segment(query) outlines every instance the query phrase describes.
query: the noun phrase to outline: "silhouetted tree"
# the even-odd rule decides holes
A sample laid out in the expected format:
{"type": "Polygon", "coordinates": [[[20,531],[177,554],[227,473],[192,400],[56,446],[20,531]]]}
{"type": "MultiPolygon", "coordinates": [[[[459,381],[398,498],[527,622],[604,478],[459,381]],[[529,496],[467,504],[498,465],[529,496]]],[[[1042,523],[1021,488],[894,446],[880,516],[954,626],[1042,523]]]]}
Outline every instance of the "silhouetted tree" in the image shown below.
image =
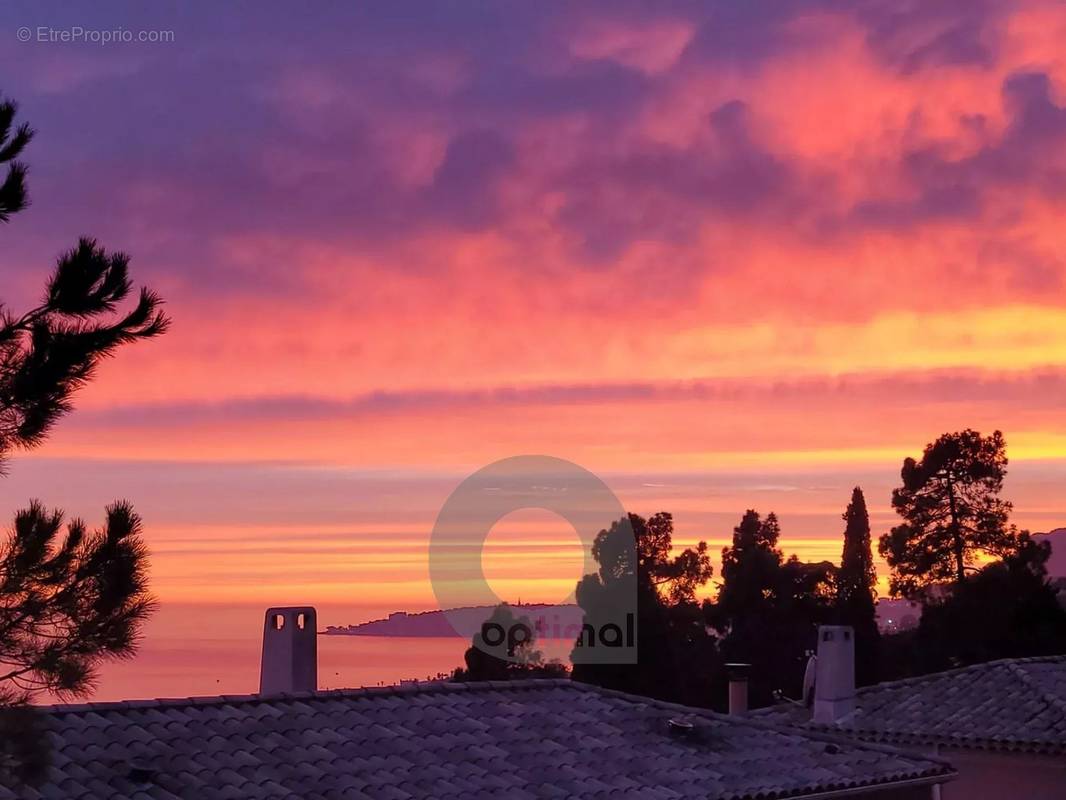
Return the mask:
{"type": "Polygon", "coordinates": [[[1014,552],[970,575],[950,593],[926,605],[918,628],[913,637],[910,672],[918,674],[1002,658],[1025,657],[1066,653],[1066,614],[1047,578],[1046,563],[1050,555],[1050,542],[1037,542],[1026,532],[1022,532],[1014,552]]]}
{"type": "Polygon", "coordinates": [[[860,487],[854,487],[851,500],[841,518],[846,522],[841,563],[837,578],[837,603],[842,608],[848,608],[854,605],[862,609],[873,609],[875,592],[876,572],[872,556],[869,516],[864,496],[860,487]]]}
{"type": "Polygon", "coordinates": [[[6,176],[0,187],[0,222],[8,221],[10,216],[25,208],[28,203],[28,199],[25,182],[26,168],[17,158],[34,135],[27,123],[13,129],[17,106],[9,101],[0,102],[0,166],[6,166],[6,176]]]}
{"type": "Polygon", "coordinates": [[[722,549],[722,584],[717,601],[718,610],[727,618],[734,620],[757,613],[770,602],[771,596],[780,579],[782,553],[778,546],[780,528],[776,515],[771,512],[764,521],[755,510],[749,509],[734,529],[732,545],[722,549]]]}
{"type": "Polygon", "coordinates": [[[634,584],[637,596],[637,664],[594,664],[575,662],[572,672],[573,679],[637,694],[696,705],[710,705],[715,667],[714,638],[708,634],[695,593],[714,574],[705,541],[674,556],[672,515],[662,511],[646,519],[634,514],[613,523],[610,528],[598,533],[591,551],[599,566],[597,573],[586,575],[577,585],[576,598],[585,613],[585,621],[596,627],[603,608],[626,607],[626,597],[612,603],[615,592],[631,590],[634,584]]]}
{"type": "Polygon", "coordinates": [[[116,503],[108,508],[105,528],[90,534],[81,520],[72,520],[63,532],[63,514],[34,503],[16,516],[14,527],[0,550],[0,665],[0,703],[10,704],[28,699],[32,694],[45,691],[61,696],[80,694],[92,686],[96,663],[104,657],[126,657],[133,653],[138,626],[153,608],[145,576],[146,552],[140,536],[141,522],[128,503],[116,503]]]}
{"type": "Polygon", "coordinates": [[[42,304],[18,316],[0,304],[0,459],[15,448],[39,445],[56,420],[71,409],[71,396],[91,378],[101,360],[113,354],[119,346],[164,333],[169,322],[159,309],[161,301],[153,292],[143,288],[134,309],[116,319],[109,318],[133,288],[128,276],[128,257],[120,253],[108,254],[91,239],[82,239],[77,247],[60,257],[47,286],[42,304]]]}
{"type": "Polygon", "coordinates": [[[856,658],[856,679],[859,685],[867,685],[877,681],[878,645],[880,637],[876,619],[876,570],[872,558],[869,516],[861,487],[854,487],[850,504],[842,516],[846,524],[841,564],[836,576],[836,607],[840,623],[852,626],[855,630],[856,658]]]}
{"type": "Polygon", "coordinates": [[[918,599],[929,586],[949,580],[960,585],[980,554],[1003,556],[1016,545],[1016,531],[1006,524],[1012,504],[999,498],[1008,462],[1002,433],[998,431],[987,437],[968,429],[955,433],[945,434],[927,446],[920,461],[906,458],[901,473],[903,485],[893,491],[892,504],[904,521],[880,539],[879,550],[892,569],[890,589],[893,594],[918,599]]]}
{"type": "MultiPolygon", "coordinates": [[[[71,395],[91,378],[101,360],[113,354],[120,345],[163,334],[169,322],[160,309],[161,298],[143,287],[132,311],[113,319],[114,314],[133,289],[128,274],[129,257],[121,253],[107,253],[91,239],[82,238],[75,248],[61,256],[47,284],[42,303],[22,314],[14,314],[0,302],[0,460],[15,447],[31,447],[40,443],[56,420],[71,409],[71,395]]],[[[7,174],[0,188],[0,221],[5,221],[28,204],[24,165],[16,160],[34,133],[25,123],[12,133],[16,105],[5,101],[0,104],[0,165],[7,165],[7,174]]]]}
{"type": "MultiPolygon", "coordinates": [[[[133,651],[139,626],[152,607],[145,585],[146,554],[140,535],[140,520],[127,502],[109,506],[104,529],[90,535],[81,520],[71,520],[61,537],[64,516],[35,502],[16,515],[14,525],[0,548],[0,707],[0,757],[8,774],[24,778],[38,773],[45,759],[41,736],[33,736],[32,711],[18,707],[35,694],[48,691],[61,696],[82,693],[91,688],[97,663],[104,658],[129,656],[133,651]]],[[[128,256],[107,252],[85,237],[58,261],[39,305],[19,315],[0,303],[0,471],[12,449],[38,446],[59,417],[70,410],[72,397],[93,375],[101,360],[113,354],[121,345],[163,334],[169,323],[157,294],[142,288],[131,311],[118,311],[133,289],[128,274],[128,256]]],[[[5,222],[28,204],[25,166],[17,159],[34,135],[26,124],[14,128],[16,107],[8,101],[0,103],[0,167],[7,170],[0,188],[0,221],[5,222]]]]}
{"type": "Polygon", "coordinates": [[[471,647],[464,654],[465,668],[457,668],[452,675],[452,680],[465,681],[504,680],[518,678],[545,677],[565,677],[567,673],[566,667],[558,661],[545,662],[542,651],[536,649],[535,629],[528,617],[516,617],[508,603],[502,603],[493,610],[481,631],[474,634],[471,647]]]}
{"type": "Polygon", "coordinates": [[[769,704],[778,690],[792,697],[799,697],[807,652],[816,642],[816,625],[832,620],[835,599],[834,566],[828,562],[810,564],[801,562],[794,556],[785,561],[779,548],[780,526],[773,512],[763,520],[755,510],[748,510],[734,531],[732,545],[723,549],[722,583],[716,602],[705,604],[705,620],[723,635],[718,648],[724,661],[750,663],[749,698],[753,707],[769,704]]]}

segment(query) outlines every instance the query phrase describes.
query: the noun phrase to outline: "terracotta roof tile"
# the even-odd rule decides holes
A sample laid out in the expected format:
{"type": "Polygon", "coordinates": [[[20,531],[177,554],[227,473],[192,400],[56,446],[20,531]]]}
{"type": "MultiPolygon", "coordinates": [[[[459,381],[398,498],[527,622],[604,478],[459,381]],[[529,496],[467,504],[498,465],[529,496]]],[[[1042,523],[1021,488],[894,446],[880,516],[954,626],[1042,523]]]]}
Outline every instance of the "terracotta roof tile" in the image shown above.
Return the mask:
{"type": "Polygon", "coordinates": [[[56,758],[47,784],[12,796],[22,799],[40,797],[141,799],[214,798],[393,798],[397,800],[447,800],[451,798],[620,798],[781,798],[910,780],[941,780],[952,774],[946,763],[879,745],[853,743],[837,738],[650,700],[563,680],[454,685],[438,684],[267,697],[251,696],[49,707],[46,711],[56,758]],[[694,726],[688,735],[673,730],[668,721],[681,715],[694,726]]]}
{"type": "Polygon", "coordinates": [[[856,711],[832,725],[813,725],[808,709],[790,703],[752,712],[752,717],[814,729],[847,733],[866,740],[905,743],[935,743],[962,748],[1066,754],[1066,655],[1002,660],[861,688],[856,695],[856,711]]]}

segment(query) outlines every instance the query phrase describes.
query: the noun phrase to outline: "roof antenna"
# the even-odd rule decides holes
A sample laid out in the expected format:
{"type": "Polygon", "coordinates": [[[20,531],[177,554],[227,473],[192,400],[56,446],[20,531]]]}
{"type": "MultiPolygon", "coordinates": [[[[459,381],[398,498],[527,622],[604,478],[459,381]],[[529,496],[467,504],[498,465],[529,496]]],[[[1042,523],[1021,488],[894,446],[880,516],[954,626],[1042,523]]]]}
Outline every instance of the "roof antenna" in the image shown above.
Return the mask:
{"type": "Polygon", "coordinates": [[[817,669],[817,655],[812,651],[808,649],[807,654],[808,658],[803,679],[803,704],[808,707],[812,706],[814,698],[817,669]]]}

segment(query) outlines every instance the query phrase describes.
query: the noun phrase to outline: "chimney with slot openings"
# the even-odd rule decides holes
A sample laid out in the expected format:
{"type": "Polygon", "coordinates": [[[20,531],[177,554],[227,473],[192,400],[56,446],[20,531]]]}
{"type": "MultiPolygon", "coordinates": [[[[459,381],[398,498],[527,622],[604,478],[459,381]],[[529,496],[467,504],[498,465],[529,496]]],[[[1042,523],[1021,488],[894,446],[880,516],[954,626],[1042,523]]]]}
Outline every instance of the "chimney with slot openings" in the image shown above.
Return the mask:
{"type": "Polygon", "coordinates": [[[313,607],[278,607],[268,609],[265,614],[260,685],[260,694],[266,695],[292,692],[313,691],[317,689],[317,636],[316,613],[313,607]]]}

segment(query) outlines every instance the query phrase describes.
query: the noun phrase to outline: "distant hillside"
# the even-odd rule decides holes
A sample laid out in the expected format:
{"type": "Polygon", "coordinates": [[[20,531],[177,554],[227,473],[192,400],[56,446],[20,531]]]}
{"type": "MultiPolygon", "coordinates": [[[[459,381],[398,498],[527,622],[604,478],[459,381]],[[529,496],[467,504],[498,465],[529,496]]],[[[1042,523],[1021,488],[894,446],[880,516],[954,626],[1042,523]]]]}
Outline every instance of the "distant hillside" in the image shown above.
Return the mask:
{"type": "MultiPolygon", "coordinates": [[[[341,626],[328,626],[323,633],[329,635],[373,636],[386,637],[459,637],[445,612],[438,610],[418,613],[393,612],[386,618],[355,625],[341,626]]],[[[537,638],[574,638],[582,623],[582,611],[577,605],[557,606],[538,604],[513,605],[516,614],[529,617],[537,631],[537,638]]],[[[877,604],[877,622],[883,632],[897,632],[917,625],[921,615],[921,607],[902,600],[883,598],[877,604]]],[[[1052,554],[1048,564],[1048,575],[1053,579],[1066,580],[1066,526],[1044,533],[1034,534],[1039,538],[1048,538],[1052,544],[1052,554]]],[[[480,606],[452,610],[471,629],[475,629],[492,614],[493,606],[480,606]]]]}
{"type": "Polygon", "coordinates": [[[1047,533],[1041,534],[1036,534],[1036,537],[1049,540],[1052,546],[1052,554],[1047,566],[1049,576],[1053,578],[1066,578],[1066,528],[1058,528],[1047,533]]]}
{"type": "MultiPolygon", "coordinates": [[[[447,615],[439,610],[419,613],[393,612],[386,618],[355,625],[341,626],[327,626],[324,635],[337,635],[434,638],[459,636],[454,627],[452,617],[458,617],[462,624],[475,631],[492,613],[493,606],[480,606],[452,609],[447,615]]],[[[575,638],[582,621],[582,610],[576,605],[559,606],[539,604],[512,605],[515,615],[529,617],[538,638],[575,638]]]]}

